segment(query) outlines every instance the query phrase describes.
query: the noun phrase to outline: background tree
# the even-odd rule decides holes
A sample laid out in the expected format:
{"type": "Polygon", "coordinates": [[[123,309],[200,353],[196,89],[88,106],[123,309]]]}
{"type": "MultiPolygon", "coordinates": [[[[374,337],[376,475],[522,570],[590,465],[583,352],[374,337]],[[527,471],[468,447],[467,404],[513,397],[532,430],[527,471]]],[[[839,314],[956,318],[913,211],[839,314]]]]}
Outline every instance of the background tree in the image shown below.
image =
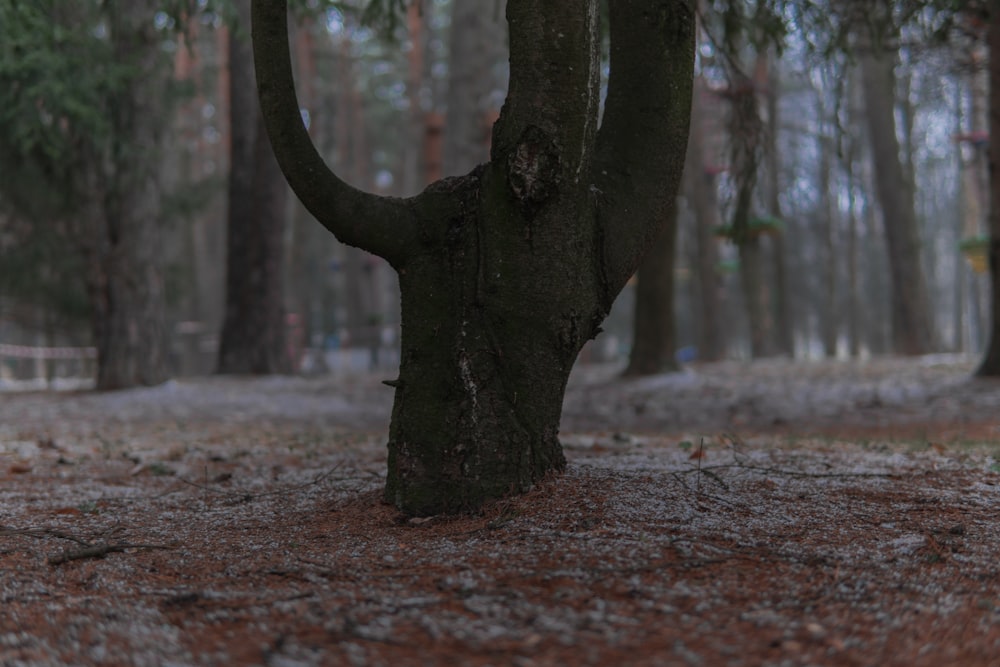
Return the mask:
{"type": "Polygon", "coordinates": [[[715,361],[721,359],[724,353],[724,340],[721,325],[723,303],[720,298],[719,256],[715,234],[717,229],[721,227],[721,211],[718,200],[718,164],[709,162],[708,135],[712,130],[708,123],[708,93],[704,76],[697,76],[695,82],[688,150],[685,166],[685,192],[694,216],[696,253],[695,262],[698,289],[695,300],[698,316],[698,323],[696,341],[699,358],[706,361],[715,361]]]}
{"type": "Polygon", "coordinates": [[[629,376],[650,375],[680,370],[676,355],[675,320],[674,308],[676,239],[677,229],[677,208],[675,203],[666,213],[666,222],[639,268],[637,277],[632,346],[624,375],[629,376]]]}
{"type": "Polygon", "coordinates": [[[985,377],[1000,376],[1000,166],[998,162],[1000,154],[1000,47],[1000,10],[994,1],[990,6],[987,41],[991,46],[989,58],[989,157],[990,204],[989,213],[989,255],[991,299],[990,335],[984,357],[977,371],[977,375],[985,377]]]}
{"type": "Polygon", "coordinates": [[[860,66],[869,131],[874,157],[878,200],[888,248],[892,291],[892,326],[894,346],[897,352],[905,354],[922,354],[932,351],[936,345],[928,294],[921,262],[920,243],[912,182],[903,165],[895,118],[894,94],[896,89],[895,54],[883,40],[868,36],[861,47],[860,66]]]}
{"type": "Polygon", "coordinates": [[[103,390],[160,383],[167,377],[160,194],[156,171],[161,149],[163,111],[168,108],[169,70],[164,66],[163,35],[154,22],[159,3],[149,0],[130,3],[3,3],[0,18],[2,60],[0,83],[5,128],[1,153],[15,172],[35,179],[35,193],[44,188],[47,197],[17,203],[17,195],[7,197],[24,217],[36,224],[56,224],[68,231],[85,265],[82,281],[86,284],[98,361],[97,386],[103,390]]]}
{"type": "Polygon", "coordinates": [[[385,199],[355,190],[336,177],[322,162],[302,124],[291,76],[285,2],[254,0],[254,55],[264,113],[278,160],[302,202],[343,241],[384,257],[399,274],[402,303],[402,357],[390,430],[386,498],[408,514],[469,510],[488,499],[526,490],[546,474],[565,465],[557,435],[564,388],[578,351],[597,329],[663,223],[677,188],[685,150],[693,59],[693,13],[685,3],[664,4],[651,16],[644,1],[613,2],[610,15],[611,71],[603,122],[598,132],[597,7],[593,1],[553,3],[536,0],[510,0],[506,11],[510,34],[510,89],[494,131],[490,162],[467,175],[441,182],[410,200],[385,199]]]}
{"type": "Polygon", "coordinates": [[[505,36],[504,15],[505,2],[498,0],[453,0],[449,50],[449,74],[443,152],[443,170],[445,175],[465,174],[488,159],[490,129],[507,83],[495,71],[502,66],[505,36]]]}
{"type": "Polygon", "coordinates": [[[245,2],[236,2],[236,19],[229,33],[229,81],[230,155],[227,226],[226,294],[225,311],[219,346],[218,369],[220,373],[286,373],[292,371],[292,362],[285,342],[285,315],[283,286],[284,260],[284,232],[286,227],[287,187],[268,140],[256,95],[249,30],[250,22],[250,5],[245,2]]]}

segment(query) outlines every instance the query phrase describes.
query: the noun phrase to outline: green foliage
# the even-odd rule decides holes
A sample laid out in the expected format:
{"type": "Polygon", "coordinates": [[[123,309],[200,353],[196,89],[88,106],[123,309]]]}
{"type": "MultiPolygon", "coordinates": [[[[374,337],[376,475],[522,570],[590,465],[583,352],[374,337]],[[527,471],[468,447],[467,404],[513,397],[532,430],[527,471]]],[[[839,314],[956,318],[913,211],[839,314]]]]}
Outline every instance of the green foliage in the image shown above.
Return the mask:
{"type": "MultiPolygon", "coordinates": [[[[748,220],[744,231],[747,236],[752,237],[767,234],[779,234],[785,227],[785,223],[781,220],[772,216],[755,217],[748,220]]],[[[737,236],[734,226],[729,224],[716,227],[714,231],[717,236],[733,239],[737,236]]]]}
{"type": "Polygon", "coordinates": [[[101,32],[96,3],[28,2],[0,1],[0,128],[0,167],[4,175],[0,186],[0,293],[46,308],[63,324],[85,321],[88,309],[81,257],[74,246],[75,228],[71,221],[81,192],[87,187],[80,163],[95,154],[95,146],[111,132],[105,101],[126,74],[126,67],[113,58],[110,44],[101,32]]]}
{"type": "Polygon", "coordinates": [[[361,13],[361,20],[363,24],[377,28],[386,35],[392,35],[399,24],[401,17],[406,12],[407,0],[369,0],[361,13]]]}
{"type": "Polygon", "coordinates": [[[990,243],[990,237],[987,235],[977,235],[962,239],[958,244],[958,249],[963,252],[972,252],[987,249],[990,243]]]}
{"type": "Polygon", "coordinates": [[[905,33],[922,42],[941,43],[968,29],[970,21],[981,20],[988,15],[988,6],[986,0],[708,0],[701,18],[718,55],[725,59],[735,59],[743,45],[759,50],[774,46],[779,52],[791,34],[805,45],[809,52],[825,57],[853,52],[859,43],[890,47],[905,33]]]}
{"type": "Polygon", "coordinates": [[[0,3],[0,124],[4,129],[0,142],[0,149],[8,156],[36,162],[36,166],[51,176],[59,177],[59,165],[79,151],[81,143],[99,141],[110,132],[106,100],[128,75],[128,65],[116,61],[93,2],[62,3],[57,1],[24,3],[8,0],[0,3]]]}
{"type": "Polygon", "coordinates": [[[101,206],[117,184],[112,162],[126,151],[139,150],[116,139],[114,121],[116,101],[140,69],[116,56],[109,3],[92,0],[73,2],[0,0],[0,170],[4,175],[0,187],[0,291],[7,297],[47,309],[53,317],[72,322],[87,319],[86,267],[82,249],[98,242],[87,230],[102,217],[101,206]]]}

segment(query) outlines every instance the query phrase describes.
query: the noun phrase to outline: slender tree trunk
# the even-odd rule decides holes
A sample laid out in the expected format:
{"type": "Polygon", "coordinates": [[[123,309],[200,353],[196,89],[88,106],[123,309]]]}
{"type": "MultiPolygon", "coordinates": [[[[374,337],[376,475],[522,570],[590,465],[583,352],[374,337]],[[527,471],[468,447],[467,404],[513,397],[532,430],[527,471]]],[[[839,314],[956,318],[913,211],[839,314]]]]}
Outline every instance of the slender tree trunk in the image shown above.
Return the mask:
{"type": "Polygon", "coordinates": [[[680,368],[675,356],[676,342],[674,308],[674,286],[677,224],[676,226],[676,205],[669,213],[669,218],[663,230],[641,264],[637,277],[634,322],[633,343],[628,365],[623,373],[627,376],[650,375],[676,371],[680,368]]]}
{"type": "Polygon", "coordinates": [[[831,179],[833,163],[832,138],[823,135],[819,141],[819,171],[818,186],[820,201],[819,206],[823,222],[824,240],[823,254],[824,258],[822,311],[819,318],[821,323],[821,338],[824,355],[828,358],[835,358],[837,349],[837,329],[840,319],[837,306],[837,271],[836,227],[831,189],[832,185],[831,179]]]}
{"type": "Polygon", "coordinates": [[[989,250],[991,299],[991,314],[989,320],[989,339],[983,359],[977,371],[977,375],[992,377],[1000,376],[1000,161],[1000,88],[1000,48],[996,48],[1000,41],[1000,14],[994,1],[991,6],[987,41],[994,47],[990,49],[989,62],[989,155],[988,161],[990,191],[989,224],[990,245],[989,250]]]}
{"type": "Polygon", "coordinates": [[[111,120],[114,138],[109,160],[113,174],[104,187],[103,215],[91,221],[100,231],[101,242],[91,249],[89,285],[95,312],[95,337],[98,354],[97,388],[104,390],[162,383],[167,377],[164,292],[160,195],[155,159],[162,140],[160,128],[170,70],[165,65],[153,19],[159,4],[152,0],[138,0],[109,7],[110,36],[119,61],[136,68],[112,103],[111,120]]]}
{"type": "Polygon", "coordinates": [[[443,150],[443,171],[445,176],[465,174],[489,158],[490,113],[495,107],[495,93],[503,92],[493,71],[502,60],[505,31],[503,10],[505,3],[501,0],[453,0],[451,30],[449,44],[449,81],[446,99],[447,110],[443,150]]]}
{"type": "Polygon", "coordinates": [[[695,88],[685,172],[685,190],[690,198],[695,217],[697,256],[697,282],[699,286],[698,313],[698,357],[706,361],[716,361],[723,357],[723,345],[719,314],[721,310],[717,242],[715,230],[722,225],[717,195],[716,176],[707,169],[706,124],[703,118],[705,83],[699,78],[695,83],[695,88]]]}
{"type": "Polygon", "coordinates": [[[403,148],[402,193],[409,195],[417,192],[428,184],[426,162],[423,141],[426,131],[427,110],[424,105],[424,101],[427,69],[425,65],[426,45],[426,14],[432,10],[431,3],[420,3],[412,2],[407,9],[406,20],[410,49],[407,55],[407,71],[406,90],[408,106],[404,122],[406,130],[406,144],[403,148]]]}
{"type": "Polygon", "coordinates": [[[887,52],[866,53],[861,58],[861,69],[869,130],[875,164],[877,191],[888,250],[891,276],[893,337],[895,352],[908,355],[924,354],[935,349],[935,338],[925,277],[922,269],[918,228],[911,183],[900,157],[900,145],[897,137],[893,99],[895,87],[894,60],[887,52]]]}
{"type": "Polygon", "coordinates": [[[740,274],[750,330],[751,357],[756,359],[774,356],[774,321],[772,315],[772,306],[764,269],[764,248],[760,236],[751,236],[739,243],[740,263],[740,274]]]}
{"type": "Polygon", "coordinates": [[[860,355],[860,330],[859,321],[861,317],[859,293],[858,229],[859,225],[856,204],[854,175],[855,149],[854,144],[856,140],[852,138],[847,140],[847,149],[843,164],[847,186],[848,226],[848,232],[846,253],[848,262],[847,307],[847,326],[848,348],[850,358],[857,359],[860,355]]]}
{"type": "Polygon", "coordinates": [[[245,33],[249,20],[249,8],[246,3],[237,3],[240,17],[239,32],[230,35],[229,52],[231,147],[227,245],[226,306],[219,348],[218,369],[220,373],[266,374],[291,372],[293,362],[286,347],[283,297],[284,233],[287,211],[287,188],[263,127],[263,120],[255,95],[251,45],[245,33]]]}
{"type": "MultiPolygon", "coordinates": [[[[766,250],[759,235],[750,229],[754,196],[759,176],[760,157],[763,151],[763,129],[755,82],[742,74],[736,76],[729,86],[733,105],[730,121],[730,136],[732,144],[731,170],[737,190],[732,223],[732,238],[739,250],[741,280],[750,331],[751,357],[758,358],[773,356],[775,349],[774,320],[770,286],[764,266],[766,250]]],[[[759,54],[755,69],[759,72],[764,55],[759,54]]]]}
{"type": "MultiPolygon", "coordinates": [[[[781,203],[781,162],[778,139],[780,128],[779,104],[781,83],[778,60],[762,57],[758,64],[760,85],[766,86],[767,124],[767,142],[765,160],[768,177],[767,202],[770,215],[779,220],[784,220],[781,203]]],[[[775,350],[779,354],[792,358],[795,354],[794,339],[794,326],[789,295],[787,271],[786,230],[779,230],[771,239],[772,259],[774,271],[774,286],[775,350]]]]}

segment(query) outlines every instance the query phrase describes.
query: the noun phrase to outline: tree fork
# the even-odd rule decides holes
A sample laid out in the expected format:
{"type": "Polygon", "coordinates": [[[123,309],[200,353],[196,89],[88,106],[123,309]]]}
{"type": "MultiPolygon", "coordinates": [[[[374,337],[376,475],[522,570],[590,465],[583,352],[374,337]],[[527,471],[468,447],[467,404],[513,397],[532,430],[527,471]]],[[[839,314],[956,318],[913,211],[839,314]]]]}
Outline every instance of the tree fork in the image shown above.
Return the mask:
{"type": "Polygon", "coordinates": [[[604,124],[598,134],[597,15],[595,0],[508,0],[511,88],[494,130],[490,161],[463,177],[444,179],[409,200],[378,197],[349,187],[325,166],[302,125],[292,81],[284,0],[253,0],[253,37],[259,92],[269,134],[286,177],[307,208],[342,241],[385,257],[399,274],[402,308],[401,361],[390,428],[386,498],[408,515],[469,511],[492,499],[525,491],[547,474],[565,467],[557,432],[566,382],[580,348],[595,335],[613,300],[655,237],[675,196],[686,146],[694,49],[693,13],[687,3],[617,0],[611,3],[611,83],[604,124]]]}

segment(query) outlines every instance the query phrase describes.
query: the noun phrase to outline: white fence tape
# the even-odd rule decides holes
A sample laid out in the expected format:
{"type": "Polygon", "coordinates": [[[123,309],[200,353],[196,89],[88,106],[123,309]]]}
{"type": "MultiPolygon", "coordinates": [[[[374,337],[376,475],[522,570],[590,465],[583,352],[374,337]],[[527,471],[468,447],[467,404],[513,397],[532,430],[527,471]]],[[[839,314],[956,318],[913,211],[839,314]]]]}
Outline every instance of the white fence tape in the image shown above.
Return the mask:
{"type": "Polygon", "coordinates": [[[27,359],[94,359],[98,355],[95,347],[39,347],[4,344],[0,344],[0,357],[27,359]]]}

